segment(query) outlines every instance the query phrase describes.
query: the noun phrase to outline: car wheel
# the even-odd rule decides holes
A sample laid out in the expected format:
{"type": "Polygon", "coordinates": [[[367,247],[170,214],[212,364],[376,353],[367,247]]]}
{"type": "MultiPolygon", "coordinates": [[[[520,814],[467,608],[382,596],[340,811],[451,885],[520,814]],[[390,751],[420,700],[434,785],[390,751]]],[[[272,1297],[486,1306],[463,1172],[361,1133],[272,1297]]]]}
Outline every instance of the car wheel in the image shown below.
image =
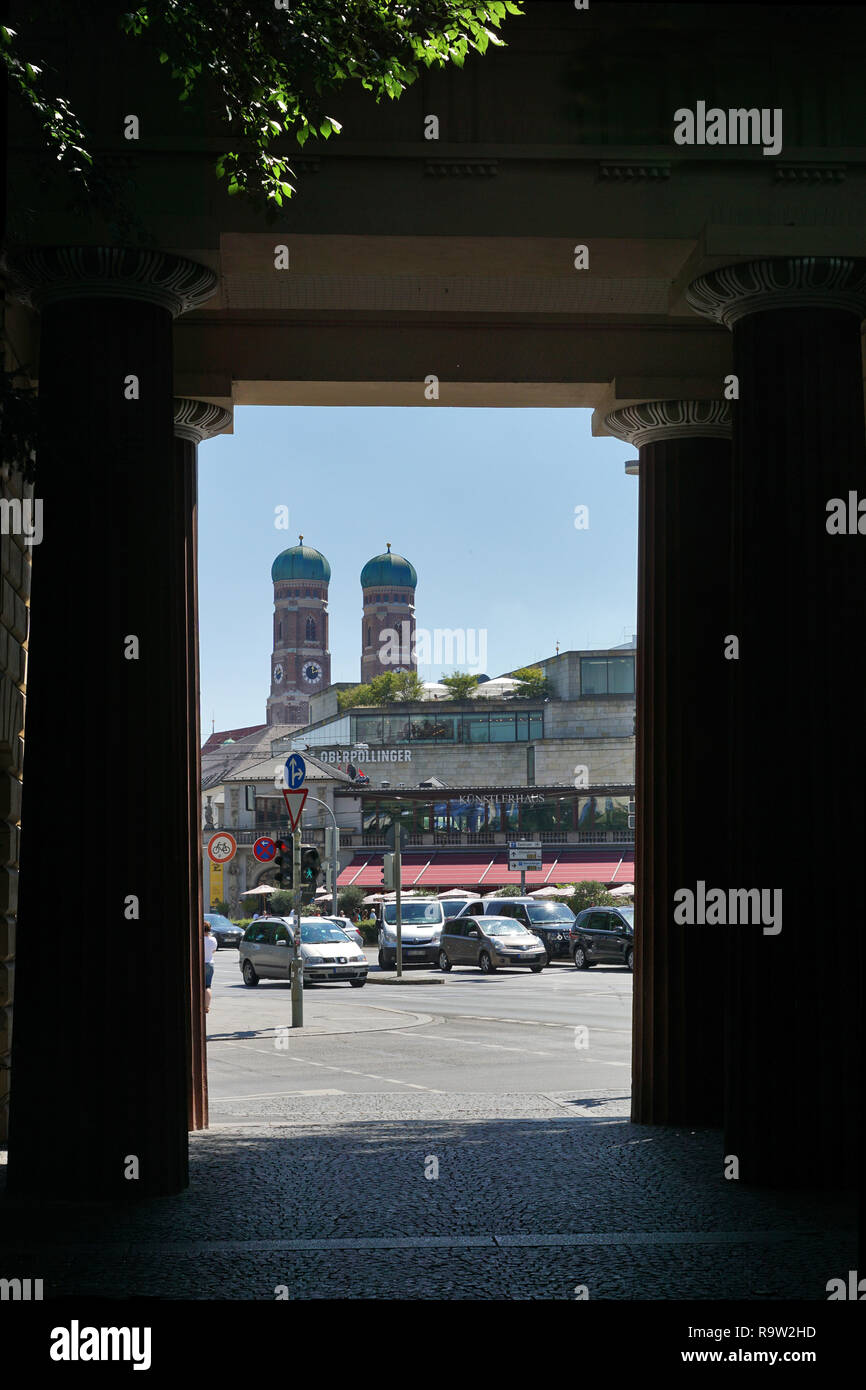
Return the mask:
{"type": "Polygon", "coordinates": [[[529,967],[532,973],[540,973],[544,967],[544,962],[541,963],[533,964],[529,967]]]}
{"type": "Polygon", "coordinates": [[[588,963],[585,950],[582,946],[578,945],[574,949],[573,956],[575,967],[579,970],[584,970],[588,968],[588,963]]]}
{"type": "Polygon", "coordinates": [[[360,979],[351,979],[350,982],[351,987],[356,988],[363,987],[366,983],[366,978],[360,979]]]}
{"type": "Polygon", "coordinates": [[[445,951],[441,949],[438,959],[439,969],[447,973],[452,969],[452,965],[445,951]]]}
{"type": "Polygon", "coordinates": [[[378,961],[379,967],[383,970],[387,968],[384,953],[380,947],[378,954],[378,961]]]}
{"type": "Polygon", "coordinates": [[[625,963],[629,971],[633,971],[633,965],[634,953],[633,946],[627,950],[625,958],[625,963]]]}
{"type": "Polygon", "coordinates": [[[479,966],[482,973],[494,973],[497,968],[488,952],[484,951],[479,958],[479,966]]]}
{"type": "Polygon", "coordinates": [[[257,986],[259,983],[259,979],[250,961],[246,959],[243,966],[242,974],[245,985],[250,986],[257,986]]]}

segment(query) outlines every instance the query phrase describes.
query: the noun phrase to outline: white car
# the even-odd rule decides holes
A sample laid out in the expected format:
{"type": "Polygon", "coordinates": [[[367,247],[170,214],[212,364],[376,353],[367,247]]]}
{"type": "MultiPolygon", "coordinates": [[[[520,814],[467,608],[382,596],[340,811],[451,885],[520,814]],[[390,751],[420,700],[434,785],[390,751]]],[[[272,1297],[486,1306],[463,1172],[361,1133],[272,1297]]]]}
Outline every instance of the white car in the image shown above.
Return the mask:
{"type": "MultiPolygon", "coordinates": [[[[315,917],[301,917],[301,952],[305,982],[348,980],[352,987],[361,987],[366,983],[368,968],[367,958],[334,922],[315,917]]],[[[262,917],[248,926],[239,948],[239,966],[246,986],[256,986],[261,979],[289,980],[293,948],[293,920],[289,917],[262,917]]]]}
{"type": "Polygon", "coordinates": [[[364,942],[363,937],[361,933],[348,917],[329,914],[320,917],[318,920],[331,922],[339,926],[356,945],[363,948],[364,942]]]}

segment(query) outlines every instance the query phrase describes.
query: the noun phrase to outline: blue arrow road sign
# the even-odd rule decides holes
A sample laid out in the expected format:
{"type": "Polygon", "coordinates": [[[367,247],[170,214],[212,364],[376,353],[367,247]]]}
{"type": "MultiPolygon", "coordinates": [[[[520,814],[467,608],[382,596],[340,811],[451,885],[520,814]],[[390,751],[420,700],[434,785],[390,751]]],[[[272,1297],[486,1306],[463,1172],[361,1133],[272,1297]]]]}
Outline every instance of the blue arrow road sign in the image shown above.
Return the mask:
{"type": "Polygon", "coordinates": [[[303,784],[306,777],[306,765],[304,760],[298,753],[292,753],[286,761],[284,770],[285,774],[285,785],[288,790],[298,790],[303,784]]]}

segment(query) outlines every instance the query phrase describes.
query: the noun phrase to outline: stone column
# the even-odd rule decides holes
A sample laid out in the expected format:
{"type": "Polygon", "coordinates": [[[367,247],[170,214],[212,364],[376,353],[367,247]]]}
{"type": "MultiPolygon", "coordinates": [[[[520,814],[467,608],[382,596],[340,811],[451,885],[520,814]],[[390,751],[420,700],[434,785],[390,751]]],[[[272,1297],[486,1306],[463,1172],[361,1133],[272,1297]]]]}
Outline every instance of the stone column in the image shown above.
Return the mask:
{"type": "Polygon", "coordinates": [[[180,482],[183,523],[184,644],[187,658],[186,669],[187,709],[185,727],[185,765],[188,771],[187,804],[189,829],[188,868],[190,882],[188,936],[190,986],[188,1100],[188,1119],[190,1130],[208,1126],[206,1047],[203,1001],[203,962],[202,929],[203,914],[200,705],[197,568],[197,515],[198,443],[224,430],[231,420],[230,412],[204,401],[176,397],[174,407],[175,457],[180,482]]]}
{"type": "Polygon", "coordinates": [[[726,778],[727,674],[722,642],[729,623],[730,406],[720,401],[658,401],[621,408],[605,417],[608,432],[638,447],[640,484],[636,698],[636,913],[632,1116],[639,1123],[721,1125],[723,1084],[722,933],[718,927],[678,924],[674,919],[676,889],[724,880],[727,822],[726,778]]]}
{"type": "Polygon", "coordinates": [[[866,260],[799,258],[746,262],[721,268],[692,282],[687,295],[693,308],[730,328],[739,396],[734,413],[732,464],[732,625],[739,640],[739,658],[730,662],[732,698],[729,755],[735,806],[727,887],[768,891],[762,923],[728,926],[726,1153],[737,1156],[742,1180],[775,1185],[844,1187],[857,1179],[861,1084],[863,931],[860,880],[866,830],[862,781],[866,759],[862,667],[866,598],[866,536],[857,531],[857,499],[866,489],[860,323],[866,312],[866,260]],[[854,514],[854,534],[833,534],[829,527],[831,499],[854,514]]]}
{"type": "Polygon", "coordinates": [[[210,297],[217,282],[211,270],[172,255],[124,248],[37,248],[10,256],[10,269],[26,297],[42,312],[39,382],[40,431],[36,490],[44,500],[44,536],[33,575],[22,817],[19,959],[9,1161],[9,1191],[42,1199],[128,1198],[176,1192],[187,1184],[187,1094],[190,973],[188,930],[190,918],[187,633],[183,488],[173,441],[172,317],[210,297]]]}

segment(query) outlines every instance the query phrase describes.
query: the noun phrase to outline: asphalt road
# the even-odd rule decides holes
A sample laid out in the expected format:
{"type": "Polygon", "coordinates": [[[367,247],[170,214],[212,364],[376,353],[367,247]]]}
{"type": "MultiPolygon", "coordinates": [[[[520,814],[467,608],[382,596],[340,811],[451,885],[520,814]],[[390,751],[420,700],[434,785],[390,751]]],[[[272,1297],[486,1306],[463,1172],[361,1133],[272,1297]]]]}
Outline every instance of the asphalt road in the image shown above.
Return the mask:
{"type": "MultiPolygon", "coordinates": [[[[599,967],[581,973],[565,962],[551,965],[538,975],[515,968],[484,977],[477,969],[454,969],[449,975],[413,966],[406,974],[407,983],[384,984],[372,949],[370,979],[362,992],[342,983],[308,987],[304,994],[305,1028],[291,1031],[290,985],[272,980],[252,989],[243,985],[234,951],[223,950],[215,958],[214,1000],[208,1020],[208,1063],[212,1119],[257,1115],[256,1099],[273,1102],[284,1096],[402,1093],[501,1095],[546,1095],[607,1092],[627,1093],[629,1088],[632,976],[621,967],[599,967]]],[[[260,1111],[272,1118],[273,1104],[260,1111]]]]}

